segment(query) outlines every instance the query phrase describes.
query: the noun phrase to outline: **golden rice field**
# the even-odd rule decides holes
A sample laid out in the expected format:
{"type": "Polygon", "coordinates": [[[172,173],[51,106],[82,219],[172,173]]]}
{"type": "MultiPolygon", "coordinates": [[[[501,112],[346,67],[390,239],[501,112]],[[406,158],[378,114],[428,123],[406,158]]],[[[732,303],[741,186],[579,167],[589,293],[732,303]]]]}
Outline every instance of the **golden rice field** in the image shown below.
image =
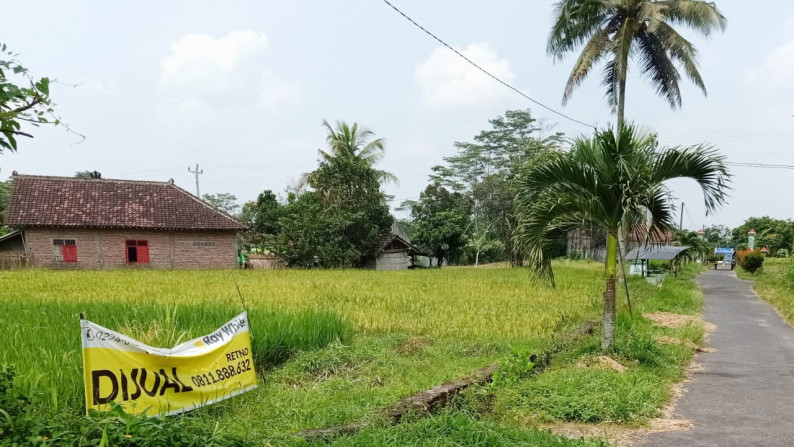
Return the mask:
{"type": "Polygon", "coordinates": [[[303,270],[259,271],[72,271],[26,270],[0,272],[0,363],[17,364],[19,385],[48,395],[47,407],[81,409],[79,313],[86,312],[88,319],[154,345],[172,345],[181,340],[208,333],[243,309],[235,285],[236,280],[250,314],[255,343],[257,319],[280,319],[282,315],[310,310],[335,313],[353,327],[353,336],[323,349],[307,349],[282,364],[260,365],[259,389],[213,407],[214,417],[238,431],[259,436],[275,436],[301,429],[357,420],[412,393],[465,374],[498,359],[513,346],[538,342],[598,314],[603,288],[602,265],[584,262],[562,262],[555,264],[557,289],[549,289],[532,281],[526,269],[468,267],[388,272],[351,270],[325,271],[303,270]]]}
{"type": "MultiPolygon", "coordinates": [[[[432,336],[519,338],[548,335],[562,324],[580,318],[600,302],[600,291],[603,287],[598,263],[568,263],[556,266],[557,290],[552,290],[532,282],[526,270],[505,268],[448,268],[437,270],[382,272],[353,270],[326,271],[304,270],[258,271],[68,271],[26,270],[0,273],[0,300],[5,303],[37,302],[68,303],[70,308],[83,303],[87,312],[93,303],[112,303],[120,310],[153,304],[169,306],[218,306],[228,309],[230,316],[243,309],[234,284],[236,279],[246,303],[251,308],[290,310],[317,308],[336,310],[353,321],[357,330],[368,332],[399,331],[432,336]]],[[[114,315],[88,315],[99,323],[114,315]]],[[[77,314],[64,314],[62,318],[73,318],[76,324],[77,314]]]]}

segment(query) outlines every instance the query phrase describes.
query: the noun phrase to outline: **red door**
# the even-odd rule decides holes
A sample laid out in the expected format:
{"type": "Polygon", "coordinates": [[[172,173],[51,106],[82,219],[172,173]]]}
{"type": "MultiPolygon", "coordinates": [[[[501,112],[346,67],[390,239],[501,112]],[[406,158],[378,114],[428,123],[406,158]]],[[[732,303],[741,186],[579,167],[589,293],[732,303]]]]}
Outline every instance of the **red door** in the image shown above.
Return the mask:
{"type": "Polygon", "coordinates": [[[149,249],[148,245],[141,245],[141,243],[146,243],[146,241],[139,241],[139,244],[137,248],[137,263],[150,263],[149,253],[149,249]]]}
{"type": "Polygon", "coordinates": [[[61,253],[63,258],[63,262],[67,262],[76,263],[77,261],[77,245],[61,245],[61,253]]]}

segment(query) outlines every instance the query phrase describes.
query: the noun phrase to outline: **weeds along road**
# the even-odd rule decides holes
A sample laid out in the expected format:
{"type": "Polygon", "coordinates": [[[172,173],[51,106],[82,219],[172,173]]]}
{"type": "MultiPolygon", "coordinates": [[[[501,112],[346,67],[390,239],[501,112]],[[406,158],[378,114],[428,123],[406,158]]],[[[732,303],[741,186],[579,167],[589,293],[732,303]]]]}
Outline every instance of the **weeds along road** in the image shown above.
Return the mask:
{"type": "Polygon", "coordinates": [[[794,330],[786,324],[770,305],[760,299],[752,290],[752,282],[737,279],[733,272],[726,270],[708,270],[697,279],[704,293],[704,320],[717,325],[709,344],[716,352],[700,355],[694,360],[703,367],[696,369],[683,397],[677,403],[676,414],[694,423],[694,428],[688,431],[652,434],[643,442],[643,447],[688,446],[794,446],[794,330]]]}

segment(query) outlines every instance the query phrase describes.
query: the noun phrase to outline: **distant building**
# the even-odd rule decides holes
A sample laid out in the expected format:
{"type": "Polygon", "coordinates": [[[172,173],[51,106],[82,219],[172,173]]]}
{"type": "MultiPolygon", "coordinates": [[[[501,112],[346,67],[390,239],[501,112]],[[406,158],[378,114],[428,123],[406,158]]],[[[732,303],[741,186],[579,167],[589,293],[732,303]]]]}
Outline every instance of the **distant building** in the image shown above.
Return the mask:
{"type": "Polygon", "coordinates": [[[0,240],[0,260],[12,250],[28,265],[52,268],[100,269],[105,268],[230,268],[236,265],[236,234],[247,227],[234,218],[175,185],[173,181],[162,182],[102,179],[98,172],[90,179],[20,175],[14,174],[4,223],[17,231],[0,240]]]}
{"type": "Polygon", "coordinates": [[[405,238],[395,233],[388,233],[381,236],[366,259],[364,264],[366,269],[383,270],[404,270],[414,266],[414,257],[421,255],[421,252],[405,238]]]}

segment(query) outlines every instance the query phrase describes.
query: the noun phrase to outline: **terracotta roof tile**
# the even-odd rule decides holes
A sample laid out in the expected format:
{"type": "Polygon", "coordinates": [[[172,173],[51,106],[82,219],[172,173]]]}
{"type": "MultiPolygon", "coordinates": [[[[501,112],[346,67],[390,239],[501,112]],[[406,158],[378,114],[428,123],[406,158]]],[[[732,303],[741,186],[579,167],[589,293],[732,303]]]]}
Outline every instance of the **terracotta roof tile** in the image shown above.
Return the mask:
{"type": "Polygon", "coordinates": [[[5,213],[4,224],[15,227],[44,226],[73,227],[158,229],[167,230],[239,230],[247,228],[237,220],[170,182],[139,181],[107,179],[80,179],[68,177],[54,177],[23,175],[17,175],[13,177],[9,203],[5,213]]]}

